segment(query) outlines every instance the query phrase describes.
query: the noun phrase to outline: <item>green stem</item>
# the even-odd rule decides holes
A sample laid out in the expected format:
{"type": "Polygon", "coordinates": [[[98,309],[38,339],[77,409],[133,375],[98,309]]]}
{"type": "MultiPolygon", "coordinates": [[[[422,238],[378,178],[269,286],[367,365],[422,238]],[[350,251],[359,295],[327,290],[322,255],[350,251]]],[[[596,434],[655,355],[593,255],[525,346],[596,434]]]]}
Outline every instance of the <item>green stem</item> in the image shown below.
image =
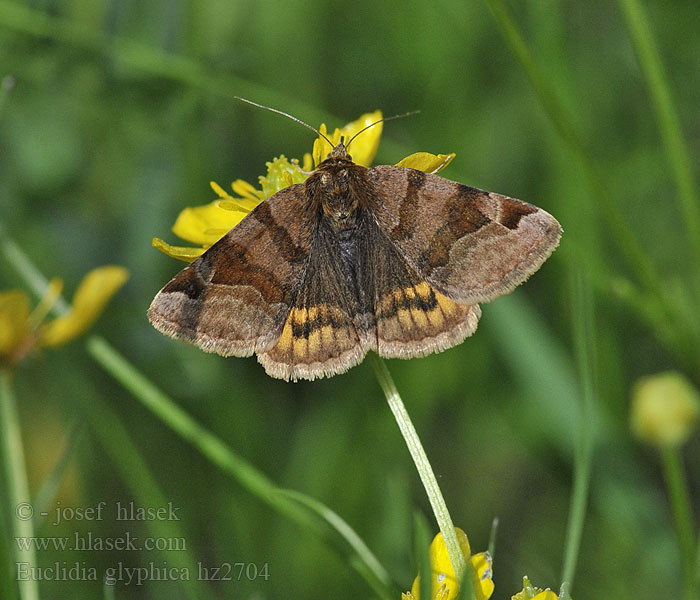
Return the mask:
{"type": "Polygon", "coordinates": [[[595,423],[595,379],[594,374],[595,356],[593,295],[591,289],[590,278],[586,272],[580,269],[573,277],[571,289],[575,353],[580,383],[582,402],[577,427],[578,434],[574,456],[574,478],[567,529],[561,584],[568,590],[572,589],[575,572],[579,554],[587,507],[594,445],[595,423]]]}
{"type": "MultiPolygon", "coordinates": [[[[4,254],[6,259],[24,280],[38,298],[42,298],[45,294],[48,286],[48,282],[46,278],[37,268],[17,244],[8,236],[3,222],[0,222],[0,250],[4,254]]],[[[65,299],[59,296],[52,306],[51,313],[58,315],[62,315],[68,312],[69,306],[65,299]]]]}
{"type": "Polygon", "coordinates": [[[661,454],[664,476],[681,558],[684,583],[684,596],[688,600],[697,598],[699,592],[695,569],[696,558],[694,543],[694,527],[690,500],[680,452],[676,447],[661,448],[661,454]]]}
{"type": "Polygon", "coordinates": [[[272,105],[279,103],[292,113],[303,114],[313,122],[332,121],[333,116],[301,101],[293,95],[283,96],[267,87],[244,78],[235,76],[231,71],[219,72],[208,68],[198,61],[187,56],[169,52],[119,36],[114,36],[63,17],[58,16],[17,3],[0,0],[0,27],[37,38],[44,38],[106,57],[117,64],[203,91],[208,94],[214,94],[231,99],[237,96],[253,98],[264,104],[272,105]]]}
{"type": "Polygon", "coordinates": [[[697,278],[699,273],[697,267],[700,263],[700,202],[698,202],[698,191],[693,174],[691,158],[684,140],[680,123],[663,66],[644,7],[639,0],[618,0],[627,23],[627,27],[635,49],[652,101],[657,122],[666,153],[667,158],[678,188],[681,210],[684,216],[683,222],[688,234],[693,260],[689,260],[688,264],[693,265],[693,272],[697,278]]]}
{"type": "MultiPolygon", "coordinates": [[[[651,304],[660,310],[659,316],[653,320],[656,335],[663,341],[669,340],[668,328],[675,330],[671,336],[675,340],[689,340],[693,349],[698,346],[695,321],[678,310],[677,301],[669,292],[651,259],[629,225],[629,219],[620,211],[619,203],[612,195],[591,152],[575,124],[533,56],[511,13],[503,0],[486,0],[506,41],[521,64],[547,115],[565,143],[579,163],[592,188],[591,196],[603,218],[602,222],[609,230],[612,239],[634,272],[643,290],[650,295],[651,304]]],[[[645,17],[637,0],[619,0],[627,12],[631,34],[635,41],[654,101],[660,127],[681,195],[682,207],[695,259],[686,261],[692,267],[700,263],[700,209],[687,150],[684,144],[678,120],[645,17]]],[[[700,292],[700,271],[695,267],[692,275],[700,292]]],[[[683,351],[675,346],[674,351],[683,351]]]]}
{"type": "Polygon", "coordinates": [[[467,565],[458,543],[453,523],[432,468],[408,413],[403,403],[384,361],[377,355],[372,353],[371,358],[377,377],[401,432],[405,440],[426,492],[444,540],[457,580],[461,581],[467,565]]]}
{"type": "Polygon", "coordinates": [[[503,36],[522,65],[545,111],[563,140],[578,161],[592,188],[592,195],[603,214],[604,222],[610,230],[614,243],[616,243],[643,286],[664,303],[666,299],[656,269],[629,226],[629,220],[625,218],[603,179],[598,166],[592,158],[587,146],[559,98],[534,59],[512,15],[502,0],[486,0],[495,18],[503,36]]]}
{"type": "MultiPolygon", "coordinates": [[[[20,550],[16,540],[21,539],[32,545],[34,535],[32,521],[33,511],[26,472],[24,454],[16,402],[11,383],[11,374],[3,368],[0,372],[0,427],[2,442],[2,448],[7,476],[8,495],[14,539],[15,554],[17,563],[27,563],[31,567],[37,567],[35,551],[33,546],[20,550]]],[[[33,577],[18,580],[21,600],[39,600],[39,594],[37,582],[33,577]]]]}
{"type": "Polygon", "coordinates": [[[81,440],[83,431],[82,427],[74,421],[67,429],[66,439],[67,439],[65,450],[59,458],[52,472],[44,480],[41,486],[35,496],[34,503],[35,510],[39,517],[37,518],[36,529],[40,531],[45,520],[49,518],[42,516],[49,513],[51,502],[54,500],[70,466],[77,452],[78,446],[81,440]]]}
{"type": "Polygon", "coordinates": [[[295,509],[295,504],[288,502],[281,502],[275,484],[244,460],[234,454],[220,439],[198,423],[152,383],[138,372],[101,337],[93,335],[88,338],[86,345],[89,354],[111,375],[140,400],[142,404],[180,436],[195,447],[213,463],[234,476],[239,483],[259,498],[276,507],[281,513],[309,526],[314,525],[304,509],[295,509]]]}
{"type": "MultiPolygon", "coordinates": [[[[134,503],[138,506],[165,506],[172,502],[161,489],[155,475],[132,439],[130,433],[117,415],[99,393],[76,394],[77,406],[90,422],[92,432],[122,480],[131,491],[134,503]]],[[[174,552],[158,549],[152,550],[160,555],[160,559],[183,572],[198,573],[198,564],[186,536],[186,528],[180,524],[180,519],[146,520],[143,524],[153,539],[181,540],[182,548],[174,552]]],[[[194,577],[182,580],[180,594],[183,599],[200,600],[211,597],[213,591],[208,582],[194,577]]]]}
{"type": "MultiPolygon", "coordinates": [[[[93,335],[87,341],[87,349],[97,362],[160,419],[213,463],[232,476],[248,491],[291,520],[333,544],[349,556],[348,563],[365,578],[378,597],[383,599],[395,596],[390,576],[366,545],[358,543],[359,538],[345,522],[340,526],[341,518],[327,510],[318,510],[322,505],[312,499],[301,500],[302,495],[279,488],[263,474],[236,454],[220,439],[197,422],[139,372],[101,337],[93,335]],[[328,524],[337,536],[329,535],[328,524]]],[[[49,283],[19,247],[5,235],[0,221],[0,252],[4,254],[10,263],[41,298],[49,283]]],[[[60,316],[64,311],[65,301],[54,304],[52,311],[60,316]]],[[[109,428],[101,427],[101,431],[108,432],[109,428]]]]}
{"type": "Polygon", "coordinates": [[[92,334],[87,341],[86,346],[89,353],[99,364],[128,390],[149,410],[214,464],[232,476],[243,487],[282,515],[318,536],[337,544],[337,540],[328,534],[328,524],[349,551],[340,545],[340,551],[350,555],[349,562],[365,579],[379,598],[390,598],[392,594],[392,583],[388,573],[355,532],[337,515],[318,502],[297,492],[281,489],[263,474],[231,450],[223,441],[197,422],[139,372],[101,337],[92,334]]]}

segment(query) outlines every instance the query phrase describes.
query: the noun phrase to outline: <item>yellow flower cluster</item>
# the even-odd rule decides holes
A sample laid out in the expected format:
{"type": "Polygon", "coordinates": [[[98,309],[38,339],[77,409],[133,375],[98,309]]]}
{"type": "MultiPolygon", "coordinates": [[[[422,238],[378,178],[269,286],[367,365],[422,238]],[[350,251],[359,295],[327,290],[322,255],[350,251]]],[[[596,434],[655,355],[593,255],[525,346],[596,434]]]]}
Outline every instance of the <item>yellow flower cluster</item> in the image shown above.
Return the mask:
{"type": "Polygon", "coordinates": [[[25,292],[20,290],[12,290],[0,293],[0,366],[14,366],[35,348],[59,346],[80,335],[92,325],[101,313],[109,300],[124,283],[128,277],[127,270],[119,266],[104,266],[87,273],[75,293],[71,307],[66,314],[47,323],[43,322],[59,297],[62,289],[62,281],[56,278],[51,281],[44,296],[35,309],[31,311],[29,298],[25,292]]]}
{"type": "MultiPolygon", "coordinates": [[[[431,593],[430,600],[454,600],[460,597],[460,588],[446,548],[442,533],[438,533],[433,540],[429,549],[429,557],[431,569],[431,593]]],[[[469,561],[471,568],[472,587],[476,600],[489,600],[495,588],[492,579],[492,561],[488,552],[482,552],[472,556],[468,537],[462,529],[455,527],[455,531],[459,545],[464,557],[469,561]]],[[[542,589],[532,586],[528,578],[523,577],[523,590],[512,596],[510,600],[560,600],[556,593],[548,589],[542,589]]],[[[415,579],[410,592],[402,593],[402,600],[420,600],[420,575],[415,579]]],[[[469,598],[469,594],[461,596],[469,598]]]]}
{"type": "MultiPolygon", "coordinates": [[[[429,549],[429,556],[431,568],[431,600],[453,600],[459,596],[460,588],[451,562],[447,550],[442,533],[438,533],[433,540],[429,549]]],[[[462,529],[455,527],[455,531],[460,548],[464,556],[471,564],[472,584],[477,600],[488,600],[493,593],[492,568],[491,559],[487,551],[472,555],[468,537],[462,529]]],[[[419,600],[420,575],[414,581],[410,592],[402,594],[402,600],[419,600]]]]}
{"type": "Polygon", "coordinates": [[[511,597],[511,600],[559,600],[558,594],[548,589],[544,590],[537,588],[532,585],[527,577],[523,577],[523,590],[511,597]]]}
{"type": "MultiPolygon", "coordinates": [[[[242,220],[252,210],[260,203],[287,186],[304,182],[316,166],[326,158],[332,147],[322,136],[315,140],[311,153],[306,153],[301,161],[280,156],[267,163],[267,174],[259,177],[259,189],[244,180],[233,181],[231,194],[214,182],[209,183],[219,199],[205,205],[185,208],[178,217],[171,231],[180,238],[198,246],[194,247],[169,245],[159,238],[153,238],[152,245],[173,258],[190,262],[199,256],[242,220]]],[[[370,166],[377,152],[382,131],[382,122],[360,134],[353,142],[349,151],[355,163],[366,167],[370,166]]],[[[319,128],[320,133],[329,138],[333,145],[338,144],[342,135],[346,143],[358,132],[383,118],[380,110],[362,115],[356,120],[329,134],[324,123],[319,128]]],[[[455,155],[434,154],[419,152],[405,158],[396,165],[434,173],[447,166],[455,155]]]]}

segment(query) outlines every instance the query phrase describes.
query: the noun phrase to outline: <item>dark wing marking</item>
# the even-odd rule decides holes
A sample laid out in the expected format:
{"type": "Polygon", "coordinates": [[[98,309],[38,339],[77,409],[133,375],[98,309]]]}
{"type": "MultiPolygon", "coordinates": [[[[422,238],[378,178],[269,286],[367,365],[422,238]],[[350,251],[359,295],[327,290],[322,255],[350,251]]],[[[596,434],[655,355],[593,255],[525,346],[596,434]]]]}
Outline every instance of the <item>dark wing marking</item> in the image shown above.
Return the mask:
{"type": "MultiPolygon", "coordinates": [[[[376,351],[383,357],[411,358],[446,349],[460,343],[476,329],[480,313],[478,305],[465,305],[457,304],[435,289],[409,265],[397,247],[379,227],[369,213],[362,223],[363,233],[358,240],[357,274],[358,286],[367,296],[363,303],[372,313],[364,318],[364,323],[372,323],[373,327],[364,331],[365,345],[376,351]]],[[[363,329],[358,326],[358,330],[363,334],[363,329]]]]}
{"type": "Polygon", "coordinates": [[[374,198],[371,209],[381,230],[395,243],[404,257],[417,273],[443,294],[461,304],[471,304],[487,301],[509,292],[536,271],[557,246],[562,230],[556,219],[543,210],[519,200],[469,187],[438,176],[400,167],[378,166],[370,169],[374,198]]]}
{"type": "Polygon", "coordinates": [[[359,310],[357,292],[352,264],[342,252],[338,238],[322,217],[318,222],[304,277],[293,299],[292,306],[276,344],[257,357],[269,375],[287,380],[314,379],[341,373],[361,362],[367,351],[361,344],[353,319],[359,310]]]}
{"type": "Polygon", "coordinates": [[[196,260],[172,279],[156,296],[148,311],[148,316],[154,326],[163,333],[192,343],[207,351],[225,355],[246,356],[265,350],[275,343],[281,332],[308,259],[315,219],[308,215],[312,208],[304,196],[304,185],[293,185],[277,193],[259,205],[234,228],[196,260]]]}

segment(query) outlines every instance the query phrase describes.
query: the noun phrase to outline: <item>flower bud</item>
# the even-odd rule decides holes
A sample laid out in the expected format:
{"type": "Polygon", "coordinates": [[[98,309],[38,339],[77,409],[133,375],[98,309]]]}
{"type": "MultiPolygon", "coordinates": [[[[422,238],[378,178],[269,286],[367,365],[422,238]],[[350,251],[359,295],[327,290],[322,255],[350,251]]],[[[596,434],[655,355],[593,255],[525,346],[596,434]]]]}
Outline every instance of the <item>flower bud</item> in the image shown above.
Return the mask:
{"type": "Polygon", "coordinates": [[[658,446],[677,446],[682,444],[689,438],[700,416],[700,393],[685,376],[677,372],[667,372],[642,378],[637,382],[632,391],[631,426],[633,433],[641,440],[658,446]]]}

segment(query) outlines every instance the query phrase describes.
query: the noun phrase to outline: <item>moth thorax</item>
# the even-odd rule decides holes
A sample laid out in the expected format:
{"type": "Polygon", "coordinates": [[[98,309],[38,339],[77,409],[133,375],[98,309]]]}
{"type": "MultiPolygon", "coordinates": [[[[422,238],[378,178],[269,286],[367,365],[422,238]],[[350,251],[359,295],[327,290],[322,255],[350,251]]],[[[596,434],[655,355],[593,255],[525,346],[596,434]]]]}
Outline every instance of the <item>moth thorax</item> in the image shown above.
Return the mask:
{"type": "Polygon", "coordinates": [[[321,206],[324,214],[330,218],[335,228],[339,230],[354,227],[356,219],[356,210],[359,204],[359,196],[351,174],[347,168],[340,168],[321,172],[320,178],[321,206]]]}

